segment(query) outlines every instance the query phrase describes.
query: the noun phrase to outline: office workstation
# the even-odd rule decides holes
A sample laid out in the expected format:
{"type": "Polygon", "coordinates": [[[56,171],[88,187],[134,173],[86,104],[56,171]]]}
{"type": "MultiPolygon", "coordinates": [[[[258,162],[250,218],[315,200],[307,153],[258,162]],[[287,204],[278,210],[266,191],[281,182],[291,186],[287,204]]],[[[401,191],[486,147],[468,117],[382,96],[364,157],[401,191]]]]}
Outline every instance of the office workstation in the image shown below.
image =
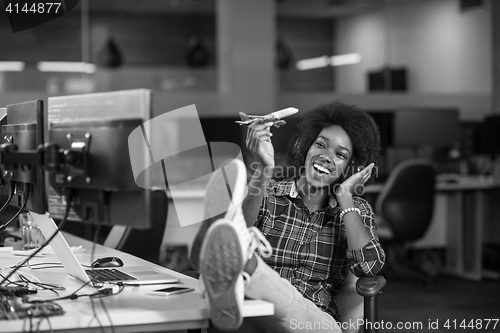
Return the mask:
{"type": "MultiPolygon", "coordinates": [[[[57,256],[49,251],[43,256],[30,259],[33,269],[22,269],[18,272],[50,286],[65,288],[56,293],[47,289],[39,292],[31,298],[40,300],[63,299],[48,303],[47,307],[56,303],[58,312],[54,311],[52,316],[29,317],[20,307],[7,319],[2,320],[1,332],[22,332],[39,331],[60,332],[73,331],[90,332],[111,329],[116,332],[184,331],[191,329],[200,329],[209,327],[209,311],[200,291],[198,281],[185,275],[169,270],[123,252],[118,251],[66,233],[64,237],[72,247],[84,248],[86,252],[76,253],[80,264],[88,266],[99,257],[120,257],[126,266],[145,266],[161,270],[178,280],[167,284],[157,284],[140,286],[126,286],[107,294],[98,295],[96,288],[89,286],[82,286],[82,282],[70,275],[61,267],[53,264],[58,261],[57,256]],[[189,287],[196,290],[188,293],[170,296],[158,295],[151,295],[150,292],[172,286],[177,287],[189,287]],[[95,298],[88,297],[89,294],[97,294],[95,298]],[[79,297],[68,298],[73,294],[79,297]]],[[[273,314],[272,304],[256,300],[248,300],[244,308],[246,317],[273,314]]],[[[23,257],[2,253],[0,259],[3,268],[16,265],[23,257]]]]}
{"type": "MultiPolygon", "coordinates": [[[[87,265],[98,257],[115,256],[124,260],[125,265],[147,264],[180,279],[182,285],[193,287],[195,291],[164,298],[146,295],[154,286],[127,287],[119,294],[96,301],[85,297],[60,303],[65,313],[40,322],[41,331],[92,330],[113,326],[118,332],[183,330],[209,327],[210,312],[203,300],[197,279],[182,273],[192,270],[188,257],[203,218],[204,180],[199,178],[210,165],[205,165],[201,150],[194,149],[162,163],[156,157],[182,148],[191,138],[193,123],[203,130],[202,146],[223,142],[234,144],[221,149],[220,162],[241,153],[251,176],[253,159],[245,146],[246,127],[236,124],[240,112],[259,115],[294,106],[300,111],[286,119],[286,125],[271,129],[277,166],[286,166],[286,152],[302,113],[322,103],[340,99],[366,110],[374,119],[380,130],[384,156],[376,167],[378,177],[364,188],[362,195],[374,208],[394,169],[403,162],[424,159],[430,161],[436,173],[433,211],[425,232],[415,240],[408,241],[400,254],[420,272],[432,271],[433,287],[424,306],[415,299],[421,287],[412,277],[402,277],[381,271],[388,281],[385,292],[379,299],[379,317],[387,322],[408,318],[426,322],[443,312],[441,319],[479,318],[490,312],[477,303],[489,304],[499,278],[500,228],[500,161],[498,149],[499,89],[499,7],[496,1],[426,0],[384,1],[312,1],[311,5],[292,0],[224,1],[113,1],[81,0],[65,14],[49,22],[14,33],[6,14],[0,20],[0,116],[27,102],[37,101],[44,113],[29,116],[26,131],[44,128],[43,136],[31,137],[29,147],[15,139],[19,152],[34,151],[39,143],[54,143],[65,149],[73,147],[73,153],[63,158],[66,164],[56,172],[44,166],[20,175],[1,174],[0,205],[8,200],[10,189],[17,193],[0,217],[2,225],[23,207],[27,186],[9,187],[8,182],[29,181],[31,191],[23,211],[49,213],[58,225],[63,218],[68,189],[78,194],[62,234],[71,246],[82,245],[86,253],[75,253],[80,263],[87,265]],[[143,96],[130,105],[131,112],[112,112],[109,96],[126,92],[143,96]],[[131,165],[127,134],[139,127],[147,139],[137,146],[138,164],[131,165]],[[85,111],[73,111],[69,105],[86,95],[95,94],[85,111]],[[149,121],[177,110],[185,112],[159,126],[149,121]],[[465,291],[485,287],[489,291],[465,297],[465,291]],[[198,117],[188,116],[184,108],[195,105],[198,117]],[[434,299],[444,300],[433,303],[434,314],[424,310],[434,299]],[[77,161],[90,146],[90,158],[77,161]],[[161,218],[151,219],[150,210],[155,210],[161,218]],[[133,234],[130,242],[123,241],[123,234],[133,234]],[[151,239],[146,252],[143,239],[151,239]],[[98,319],[91,313],[94,302],[98,319]],[[136,311],[144,311],[142,316],[131,316],[136,311]],[[75,317],[84,318],[74,325],[75,317]],[[398,299],[412,300],[403,304],[398,299]]],[[[75,291],[81,283],[60,267],[47,270],[33,270],[31,274],[68,288],[62,295],[75,291]]],[[[267,316],[273,313],[273,304],[256,300],[245,302],[245,316],[267,316]]],[[[26,319],[0,325],[0,331],[30,331],[26,319]]],[[[1,268],[13,265],[24,258],[0,252],[1,268]]],[[[20,123],[3,124],[2,142],[20,128],[20,123]]],[[[60,259],[52,255],[30,259],[30,263],[60,259]]],[[[23,159],[32,161],[48,154],[47,150],[23,159]]]]}
{"type": "MultiPolygon", "coordinates": [[[[2,307],[7,310],[1,316],[10,323],[1,326],[6,332],[39,330],[58,331],[77,330],[90,331],[107,327],[117,331],[149,331],[206,328],[210,317],[208,304],[202,296],[197,279],[175,272],[134,256],[67,233],[60,235],[67,220],[111,227],[125,226],[136,230],[149,229],[153,223],[166,223],[166,214],[157,213],[169,202],[163,190],[153,190],[151,185],[152,173],[146,169],[152,164],[145,146],[130,143],[130,154],[116,153],[123,147],[127,148],[129,136],[134,140],[133,131],[147,125],[150,115],[150,91],[144,89],[95,94],[49,98],[46,110],[41,100],[7,105],[2,132],[5,142],[1,149],[3,171],[10,173],[3,178],[5,191],[9,194],[5,206],[17,207],[15,217],[26,210],[41,230],[45,241],[41,247],[31,249],[4,246],[0,260],[2,264],[2,307]],[[169,296],[150,294],[155,290],[168,287],[192,288],[187,294],[169,296]],[[93,272],[98,279],[107,270],[114,275],[117,269],[129,276],[110,277],[98,282],[89,274],[93,272]],[[31,296],[29,301],[23,303],[21,298],[8,288],[24,289],[31,296]],[[116,258],[109,265],[107,258],[116,258]],[[137,159],[135,164],[129,158],[137,159]]],[[[244,306],[244,316],[273,314],[273,304],[250,299],[244,306]]],[[[9,229],[3,240],[21,235],[18,229],[9,229]]],[[[14,219],[10,219],[1,226],[3,232],[14,219]]],[[[152,241],[143,237],[142,242],[152,241]]]]}

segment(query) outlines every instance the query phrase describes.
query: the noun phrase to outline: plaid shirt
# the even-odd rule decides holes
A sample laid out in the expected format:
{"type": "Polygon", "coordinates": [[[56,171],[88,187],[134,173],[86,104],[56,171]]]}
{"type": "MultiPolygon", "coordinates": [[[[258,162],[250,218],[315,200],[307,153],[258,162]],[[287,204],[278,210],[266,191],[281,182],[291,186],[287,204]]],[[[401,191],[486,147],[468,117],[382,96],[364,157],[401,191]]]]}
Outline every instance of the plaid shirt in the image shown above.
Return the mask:
{"type": "Polygon", "coordinates": [[[256,224],[273,247],[273,255],[269,258],[262,258],[267,264],[278,272],[282,278],[289,280],[303,296],[315,303],[319,308],[331,314],[336,320],[340,320],[339,312],[334,299],[338,292],[340,284],[346,279],[349,269],[357,276],[374,275],[378,273],[385,261],[385,255],[380,245],[376,230],[374,214],[370,205],[363,198],[353,196],[354,204],[361,210],[361,217],[372,238],[362,249],[354,250],[348,248],[345,227],[339,216],[341,209],[336,202],[322,210],[310,212],[297,192],[294,179],[290,178],[280,181],[270,180],[267,187],[256,224]]]}

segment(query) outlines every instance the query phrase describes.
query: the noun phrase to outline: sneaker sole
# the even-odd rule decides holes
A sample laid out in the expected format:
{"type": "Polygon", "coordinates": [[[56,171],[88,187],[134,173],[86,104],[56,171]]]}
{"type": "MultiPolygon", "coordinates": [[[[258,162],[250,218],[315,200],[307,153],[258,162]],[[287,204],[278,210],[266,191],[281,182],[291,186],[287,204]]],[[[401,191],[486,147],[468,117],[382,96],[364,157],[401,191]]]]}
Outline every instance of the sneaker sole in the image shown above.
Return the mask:
{"type": "Polygon", "coordinates": [[[235,330],[239,328],[243,321],[241,306],[237,296],[236,283],[243,269],[243,260],[238,236],[231,226],[223,224],[215,225],[208,231],[202,248],[201,257],[201,272],[207,295],[209,299],[211,311],[211,322],[217,328],[223,330],[235,330]]]}

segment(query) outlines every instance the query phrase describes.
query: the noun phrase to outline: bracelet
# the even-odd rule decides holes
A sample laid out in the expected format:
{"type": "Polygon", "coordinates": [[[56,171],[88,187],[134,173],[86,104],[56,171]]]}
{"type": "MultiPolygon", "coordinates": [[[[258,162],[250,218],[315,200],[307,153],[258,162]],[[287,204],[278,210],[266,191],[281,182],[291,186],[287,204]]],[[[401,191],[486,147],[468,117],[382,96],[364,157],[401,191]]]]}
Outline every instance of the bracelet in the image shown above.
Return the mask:
{"type": "Polygon", "coordinates": [[[361,214],[361,212],[359,208],[354,207],[350,207],[345,209],[340,212],[340,220],[342,221],[345,214],[349,212],[357,212],[360,216],[361,214]]]}

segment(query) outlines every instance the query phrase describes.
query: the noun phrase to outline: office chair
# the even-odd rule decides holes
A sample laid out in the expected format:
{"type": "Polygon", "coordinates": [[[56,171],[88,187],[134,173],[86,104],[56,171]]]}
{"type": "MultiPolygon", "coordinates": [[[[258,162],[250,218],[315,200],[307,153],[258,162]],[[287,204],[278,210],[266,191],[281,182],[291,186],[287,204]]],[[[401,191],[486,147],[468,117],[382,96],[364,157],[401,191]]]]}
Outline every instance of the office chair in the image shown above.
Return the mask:
{"type": "Polygon", "coordinates": [[[154,263],[159,265],[160,250],[163,239],[167,219],[169,200],[164,190],[151,190],[151,228],[142,230],[129,227],[116,225],[112,228],[105,241],[104,245],[133,255],[154,263]]]}
{"type": "Polygon", "coordinates": [[[431,222],[434,210],[435,190],[435,170],[429,161],[421,159],[403,161],[394,168],[376,201],[375,210],[377,217],[377,232],[384,246],[387,257],[384,269],[389,275],[392,271],[397,276],[403,276],[414,277],[424,282],[429,286],[432,286],[434,272],[423,273],[398,259],[403,254],[403,260],[410,261],[406,256],[406,245],[423,237],[431,222]]]}
{"type": "Polygon", "coordinates": [[[343,283],[336,297],[336,300],[342,319],[347,327],[341,331],[346,332],[354,333],[358,332],[362,326],[364,333],[377,333],[376,324],[378,321],[378,295],[381,294],[386,284],[386,279],[381,275],[370,277],[362,277],[358,278],[349,272],[347,278],[343,283]],[[351,327],[350,323],[364,323],[359,327],[351,327]]]}

